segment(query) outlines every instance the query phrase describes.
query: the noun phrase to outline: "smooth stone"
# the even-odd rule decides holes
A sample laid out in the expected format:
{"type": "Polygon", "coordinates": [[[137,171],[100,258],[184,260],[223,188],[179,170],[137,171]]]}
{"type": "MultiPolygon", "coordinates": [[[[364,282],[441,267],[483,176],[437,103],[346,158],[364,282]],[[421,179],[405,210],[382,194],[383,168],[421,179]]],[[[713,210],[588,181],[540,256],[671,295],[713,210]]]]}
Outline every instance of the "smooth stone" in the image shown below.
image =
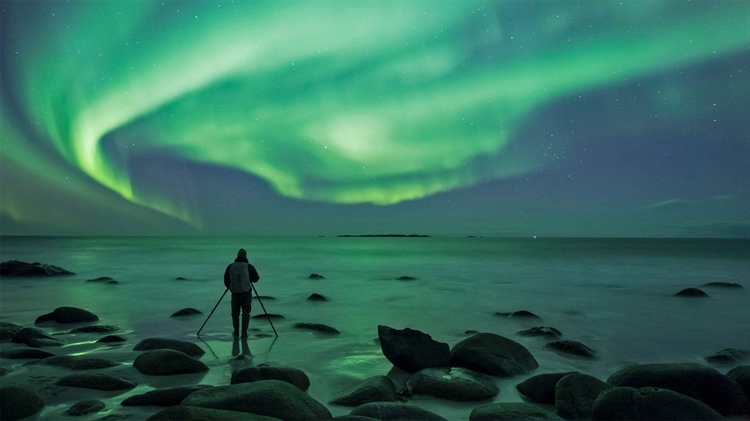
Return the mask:
{"type": "Polygon", "coordinates": [[[382,375],[378,375],[369,378],[337,393],[329,400],[329,404],[345,406],[358,406],[366,403],[375,402],[393,402],[397,399],[393,382],[387,377],[382,375]]]}
{"type": "Polygon", "coordinates": [[[54,338],[42,330],[35,328],[28,327],[22,329],[13,337],[11,341],[17,343],[23,343],[31,347],[38,348],[52,346],[60,346],[64,345],[64,341],[54,338]]]}
{"type": "Polygon", "coordinates": [[[213,409],[187,406],[172,406],[161,411],[148,418],[147,421],[173,421],[177,420],[182,421],[282,421],[277,418],[259,415],[243,412],[213,409]]]}
{"type": "Polygon", "coordinates": [[[42,264],[38,262],[28,263],[16,260],[12,260],[0,263],[0,277],[42,277],[51,276],[74,275],[75,274],[60,267],[46,264],[42,264]]]}
{"type": "Polygon", "coordinates": [[[67,414],[73,416],[79,416],[86,415],[92,413],[99,412],[107,406],[101,401],[97,400],[85,400],[77,403],[66,411],[67,414]]]}
{"type": "Polygon", "coordinates": [[[555,388],[559,380],[566,376],[576,372],[564,372],[562,373],[550,373],[542,374],[531,377],[524,381],[516,385],[516,389],[523,395],[532,401],[538,403],[550,405],[554,405],[555,401],[555,388]]]}
{"type": "Polygon", "coordinates": [[[512,312],[496,312],[495,315],[505,317],[513,318],[532,319],[537,319],[541,321],[541,317],[531,312],[524,310],[512,312]]]}
{"type": "Polygon", "coordinates": [[[109,325],[94,325],[92,326],[85,326],[72,329],[67,333],[108,333],[113,332],[118,330],[118,327],[109,325]]]}
{"type": "Polygon", "coordinates": [[[705,358],[709,363],[722,364],[731,364],[738,363],[750,358],[750,350],[736,349],[725,349],[705,358]]]}
{"type": "Polygon", "coordinates": [[[481,333],[460,341],[454,346],[452,352],[451,365],[465,367],[481,373],[497,376],[513,376],[528,372],[538,367],[538,363],[529,351],[522,345],[510,339],[491,333],[481,333]]]}
{"type": "Polygon", "coordinates": [[[697,288],[686,288],[675,294],[675,296],[682,297],[709,297],[709,295],[703,291],[697,288]]]}
{"type": "Polygon", "coordinates": [[[270,362],[266,362],[255,367],[251,367],[235,370],[232,374],[230,384],[246,383],[267,380],[277,380],[286,382],[295,386],[304,392],[309,388],[310,384],[309,378],[302,370],[270,362]]]}
{"type": "Polygon", "coordinates": [[[284,319],[286,318],[282,315],[269,313],[270,314],[259,314],[251,317],[254,319],[266,318],[269,319],[284,319]]]}
{"type": "Polygon", "coordinates": [[[89,322],[98,321],[99,317],[93,313],[83,309],[75,307],[69,307],[58,307],[53,312],[40,316],[35,320],[34,324],[38,324],[50,321],[52,321],[63,324],[89,322]]]}
{"type": "Polygon", "coordinates": [[[155,406],[166,407],[179,405],[185,398],[194,392],[208,388],[213,387],[209,385],[196,385],[192,386],[184,386],[165,389],[158,389],[147,392],[143,394],[135,395],[129,397],[121,402],[121,406],[155,406]]]}
{"type": "Polygon", "coordinates": [[[133,366],[135,368],[143,374],[160,376],[197,373],[205,372],[209,370],[208,366],[196,359],[182,352],[171,349],[156,349],[144,352],[135,359],[133,366]]]}
{"type": "Polygon", "coordinates": [[[313,293],[306,299],[309,301],[328,301],[328,299],[322,295],[321,294],[313,293]]]}
{"type": "Polygon", "coordinates": [[[383,421],[447,421],[446,419],[432,412],[413,405],[403,404],[392,402],[371,402],[359,406],[349,413],[349,415],[356,416],[361,416],[373,418],[383,421]]]}
{"type": "Polygon", "coordinates": [[[562,336],[562,334],[557,328],[551,327],[539,326],[541,327],[535,327],[517,332],[520,336],[540,336],[550,338],[558,338],[562,336]]]}
{"type": "Polygon", "coordinates": [[[587,358],[595,358],[595,351],[587,346],[579,342],[570,340],[564,340],[562,341],[556,341],[545,344],[545,348],[550,348],[565,354],[569,354],[587,358]]]}
{"type": "Polygon", "coordinates": [[[177,281],[180,281],[189,280],[188,278],[182,277],[178,277],[174,279],[177,281]]]}
{"type": "Polygon", "coordinates": [[[101,277],[93,279],[86,280],[86,282],[93,283],[105,283],[107,282],[114,281],[114,279],[110,277],[108,277],[104,276],[106,277],[101,277]]]}
{"type": "Polygon", "coordinates": [[[462,402],[469,401],[476,401],[489,399],[499,394],[499,389],[489,377],[466,368],[460,367],[444,367],[442,368],[429,368],[420,370],[407,380],[406,387],[411,394],[427,395],[443,399],[462,402]]]}
{"type": "Polygon", "coordinates": [[[263,380],[250,383],[243,383],[226,386],[219,386],[198,391],[191,394],[182,402],[180,406],[193,406],[216,409],[245,412],[288,420],[325,420],[332,417],[330,411],[324,406],[292,384],[277,380],[263,380]]]}
{"type": "Polygon", "coordinates": [[[0,357],[10,359],[43,359],[56,356],[57,354],[47,351],[35,348],[27,348],[15,348],[9,349],[0,353],[0,357]]]}
{"type": "Polygon", "coordinates": [[[602,392],[594,402],[592,409],[592,419],[596,421],[614,420],[689,421],[723,420],[724,418],[719,413],[700,401],[667,389],[657,389],[649,387],[638,389],[627,387],[618,387],[602,392]]]}
{"type": "Polygon", "coordinates": [[[183,341],[174,339],[158,338],[148,338],[139,342],[133,349],[137,351],[145,351],[161,349],[169,349],[178,351],[193,357],[199,357],[205,354],[205,351],[196,344],[191,342],[183,341]]]}
{"type": "Polygon", "coordinates": [[[712,287],[725,288],[740,289],[744,287],[740,284],[736,283],[722,282],[712,282],[702,285],[705,287],[712,287]]]}
{"type": "Polygon", "coordinates": [[[329,334],[340,334],[340,331],[334,328],[327,325],[315,323],[297,323],[293,326],[296,328],[308,330],[312,330],[317,332],[329,334]]]}
{"type": "Polygon", "coordinates": [[[601,392],[612,388],[612,386],[598,379],[589,375],[578,373],[574,373],[561,378],[557,383],[555,389],[554,408],[557,415],[567,420],[583,420],[590,419],[592,408],[594,402],[601,392]]]}
{"type": "Polygon", "coordinates": [[[309,275],[309,279],[326,279],[323,276],[315,273],[309,275]]]}
{"type": "Polygon", "coordinates": [[[431,336],[420,331],[407,328],[399,330],[384,326],[378,325],[378,335],[382,351],[385,357],[395,366],[407,372],[416,372],[424,368],[442,367],[449,366],[451,354],[448,344],[433,340],[431,336]]]}
{"type": "Polygon", "coordinates": [[[43,400],[34,392],[24,388],[12,386],[0,386],[0,420],[7,420],[12,421],[24,419],[40,412],[45,406],[43,400]]]}
{"type": "Polygon", "coordinates": [[[736,367],[729,371],[726,375],[735,381],[741,387],[745,394],[750,400],[750,365],[745,365],[736,367]]]}
{"type": "Polygon", "coordinates": [[[416,278],[415,277],[407,276],[402,276],[398,278],[397,279],[397,280],[404,281],[409,281],[416,280],[416,278]]]}
{"type": "Polygon", "coordinates": [[[469,421],[544,421],[548,420],[553,421],[561,421],[561,418],[550,412],[533,405],[526,403],[492,403],[475,407],[470,414],[469,421]]]}
{"type": "Polygon", "coordinates": [[[128,390],[137,386],[137,383],[115,376],[99,373],[83,373],[79,374],[72,374],[64,377],[56,381],[54,385],[98,390],[105,391],[128,390]]]}
{"type": "Polygon", "coordinates": [[[632,366],[622,369],[610,376],[606,382],[614,386],[625,386],[638,389],[646,387],[652,387],[668,389],[685,395],[703,402],[724,416],[744,415],[750,413],[750,402],[740,386],[735,381],[712,368],[698,364],[688,363],[679,363],[677,364],[649,364],[632,366]]]}
{"type": "Polygon", "coordinates": [[[110,360],[99,358],[89,358],[73,356],[53,356],[39,361],[38,363],[41,364],[57,366],[68,368],[74,370],[102,369],[120,365],[118,363],[110,360]]]}
{"type": "Polygon", "coordinates": [[[11,340],[19,331],[23,329],[23,326],[14,323],[6,322],[0,322],[0,341],[11,340]]]}
{"type": "Polygon", "coordinates": [[[9,367],[0,366],[0,377],[4,376],[9,373],[13,371],[13,369],[9,367]]]}
{"type": "Polygon", "coordinates": [[[103,337],[96,341],[96,342],[107,343],[111,343],[124,342],[127,340],[123,337],[118,335],[110,335],[103,337]]]}
{"type": "Polygon", "coordinates": [[[180,310],[179,310],[171,315],[170,317],[179,317],[195,315],[202,314],[202,312],[201,311],[194,308],[184,308],[180,310]]]}

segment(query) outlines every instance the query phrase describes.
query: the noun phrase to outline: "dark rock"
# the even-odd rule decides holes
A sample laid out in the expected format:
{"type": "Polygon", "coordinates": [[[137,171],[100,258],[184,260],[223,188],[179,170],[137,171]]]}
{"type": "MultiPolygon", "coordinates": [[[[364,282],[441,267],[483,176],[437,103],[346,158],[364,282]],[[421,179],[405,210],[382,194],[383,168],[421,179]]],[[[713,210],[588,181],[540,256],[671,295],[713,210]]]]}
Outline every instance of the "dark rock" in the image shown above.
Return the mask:
{"type": "Polygon", "coordinates": [[[104,403],[98,400],[88,400],[84,401],[81,401],[75,404],[75,405],[68,409],[67,414],[73,416],[79,416],[86,415],[92,413],[99,412],[107,406],[104,403]]]}
{"type": "Polygon", "coordinates": [[[447,421],[446,419],[430,411],[415,406],[390,402],[373,402],[361,405],[353,410],[350,415],[369,417],[384,421],[399,421],[403,420],[416,421],[447,421]]]}
{"type": "Polygon", "coordinates": [[[97,342],[106,343],[113,343],[124,342],[127,340],[123,337],[118,335],[109,335],[107,336],[100,338],[102,339],[97,340],[97,342]]]}
{"type": "Polygon", "coordinates": [[[557,328],[551,327],[539,326],[541,327],[533,327],[529,329],[516,332],[522,336],[540,336],[557,339],[563,335],[557,328]]]}
{"type": "Polygon", "coordinates": [[[328,299],[322,295],[316,293],[312,293],[307,299],[309,301],[328,301],[328,299]]]}
{"type": "Polygon", "coordinates": [[[479,406],[473,409],[470,415],[469,421],[544,421],[548,420],[555,421],[559,421],[562,419],[550,412],[533,405],[525,403],[492,403],[479,406]]]}
{"type": "Polygon", "coordinates": [[[35,324],[51,321],[64,324],[73,323],[91,322],[99,320],[98,316],[86,310],[74,307],[58,307],[53,312],[40,316],[36,319],[35,324]]]}
{"type": "Polygon", "coordinates": [[[541,317],[540,317],[533,313],[525,310],[519,310],[521,311],[509,312],[497,312],[493,314],[503,317],[515,318],[524,319],[537,319],[541,321],[541,317]]]}
{"type": "Polygon", "coordinates": [[[172,314],[170,317],[178,317],[195,315],[202,314],[202,312],[201,311],[194,308],[184,308],[172,314]]]}
{"type": "Polygon", "coordinates": [[[484,375],[462,367],[443,367],[422,369],[409,378],[406,384],[407,390],[413,394],[430,395],[438,398],[456,401],[476,401],[489,399],[499,394],[499,389],[490,378],[484,375]]]}
{"type": "Polygon", "coordinates": [[[746,365],[736,367],[729,371],[726,375],[730,378],[734,380],[741,388],[748,399],[750,399],[750,366],[746,365]]]}
{"type": "Polygon", "coordinates": [[[43,409],[45,405],[41,398],[34,392],[24,388],[12,386],[0,386],[0,420],[18,420],[29,417],[37,413],[43,409]]]}
{"type": "Polygon", "coordinates": [[[383,354],[393,365],[407,372],[415,372],[424,368],[441,367],[448,366],[450,361],[450,349],[448,344],[435,341],[428,335],[420,331],[407,328],[399,330],[384,326],[378,325],[378,335],[383,354]]]}
{"type": "Polygon", "coordinates": [[[472,335],[480,333],[479,331],[475,330],[467,330],[463,332],[465,333],[463,334],[468,335],[472,335]]]}
{"type": "Polygon", "coordinates": [[[147,421],[173,421],[177,420],[182,421],[281,421],[277,418],[259,415],[243,412],[222,410],[187,406],[172,406],[161,411],[148,418],[147,421]]]}
{"type": "Polygon", "coordinates": [[[25,347],[21,348],[15,348],[9,349],[0,353],[0,358],[15,359],[42,359],[56,356],[56,354],[51,352],[35,348],[28,348],[25,347]]]}
{"type": "Polygon", "coordinates": [[[256,367],[251,367],[237,370],[232,373],[230,384],[234,384],[255,382],[265,380],[277,380],[286,382],[295,386],[304,392],[310,387],[310,381],[307,375],[302,371],[298,369],[270,362],[257,365],[256,367]]]}
{"type": "Polygon", "coordinates": [[[92,283],[108,283],[112,281],[116,282],[115,280],[110,277],[101,277],[94,279],[90,279],[85,282],[92,283]]]}
{"type": "Polygon", "coordinates": [[[0,377],[4,376],[9,373],[13,371],[13,369],[9,367],[0,366],[0,377]]]}
{"type": "Polygon", "coordinates": [[[255,382],[214,387],[195,392],[189,395],[180,405],[244,412],[274,417],[286,420],[325,420],[331,418],[331,414],[328,409],[295,386],[287,382],[276,380],[263,380],[255,382]]]}
{"type": "Polygon", "coordinates": [[[579,373],[574,373],[561,378],[557,383],[555,389],[555,396],[554,403],[555,413],[561,417],[568,420],[583,420],[590,419],[593,404],[599,394],[604,391],[613,387],[600,380],[588,375],[579,373]]]}
{"type": "Polygon", "coordinates": [[[720,282],[711,282],[703,285],[703,286],[708,287],[729,288],[736,289],[740,289],[744,287],[740,284],[736,283],[720,282]]]}
{"type": "Polygon", "coordinates": [[[613,420],[646,420],[685,421],[720,420],[724,419],[720,414],[701,402],[687,396],[665,389],[646,388],[636,389],[628,387],[618,387],[602,392],[592,405],[592,419],[596,421],[613,420]]]}
{"type": "Polygon", "coordinates": [[[725,349],[705,358],[708,362],[718,364],[731,364],[738,363],[750,358],[750,350],[725,349]]]}
{"type": "Polygon", "coordinates": [[[286,318],[282,315],[269,313],[270,314],[259,314],[251,317],[254,319],[266,318],[269,319],[284,319],[286,318]]]}
{"type": "Polygon", "coordinates": [[[50,276],[73,275],[74,273],[53,265],[43,264],[37,262],[31,263],[22,262],[17,260],[13,260],[0,263],[0,277],[43,277],[50,276]]]}
{"type": "Polygon", "coordinates": [[[91,326],[86,326],[75,328],[69,331],[69,333],[108,333],[113,332],[118,330],[118,327],[109,325],[95,325],[91,326]]]}
{"type": "Polygon", "coordinates": [[[210,369],[203,363],[182,352],[171,349],[155,349],[143,353],[136,358],[132,366],[145,375],[171,375],[197,373],[208,371],[210,369]]]}
{"type": "Polygon", "coordinates": [[[589,358],[594,358],[595,351],[587,346],[579,342],[570,340],[564,340],[562,341],[556,341],[545,344],[545,348],[550,348],[563,353],[568,354],[589,358]]]}
{"type": "Polygon", "coordinates": [[[150,338],[140,341],[132,350],[140,351],[144,351],[160,349],[169,349],[179,351],[192,357],[199,357],[205,354],[204,350],[194,343],[190,342],[173,339],[159,338],[150,338]]]}
{"type": "Polygon", "coordinates": [[[682,363],[680,364],[654,364],[638,365],[625,368],[611,375],[606,382],[614,386],[625,386],[634,388],[653,387],[668,389],[696,399],[706,404],[724,416],[744,415],[750,413],[750,403],[740,387],[735,381],[712,368],[693,363],[682,363]]]}
{"type": "Polygon", "coordinates": [[[19,343],[23,343],[31,347],[38,348],[52,346],[63,346],[64,341],[54,338],[43,331],[39,329],[30,327],[21,329],[12,339],[12,342],[19,343]]]}
{"type": "Polygon", "coordinates": [[[315,273],[309,275],[309,279],[326,279],[323,276],[315,273]]]}
{"type": "Polygon", "coordinates": [[[675,294],[675,296],[682,297],[709,297],[709,295],[703,291],[697,288],[686,288],[675,294]]]}
{"type": "Polygon", "coordinates": [[[397,280],[404,281],[409,281],[416,280],[416,278],[415,277],[407,276],[402,276],[398,278],[397,279],[397,280]]]}
{"type": "Polygon", "coordinates": [[[316,331],[317,332],[329,334],[340,334],[341,332],[334,328],[323,324],[311,323],[297,323],[293,326],[296,328],[316,331]]]}
{"type": "Polygon", "coordinates": [[[182,277],[178,277],[176,278],[174,279],[178,281],[188,280],[188,278],[182,277]]]}
{"type": "Polygon", "coordinates": [[[24,327],[14,323],[6,322],[0,322],[0,341],[10,340],[24,327]]]}
{"type": "Polygon", "coordinates": [[[99,373],[83,373],[79,374],[72,374],[64,377],[56,381],[54,385],[98,390],[104,391],[127,390],[136,387],[137,383],[115,376],[99,373]]]}
{"type": "Polygon", "coordinates": [[[507,338],[491,333],[481,333],[460,341],[455,345],[452,351],[451,365],[465,367],[483,373],[498,376],[512,376],[525,373],[538,367],[538,363],[528,350],[520,344],[507,338]]]}
{"type": "Polygon", "coordinates": [[[396,398],[393,382],[387,376],[378,375],[369,378],[360,383],[354,385],[337,393],[329,400],[329,404],[347,406],[358,406],[366,403],[375,402],[394,402],[396,398]]]}
{"type": "Polygon", "coordinates": [[[555,401],[555,388],[558,381],[563,377],[576,372],[566,372],[562,373],[549,373],[534,376],[516,385],[516,389],[522,394],[534,402],[543,404],[554,405],[555,401]]]}
{"type": "Polygon", "coordinates": [[[206,385],[195,385],[193,386],[186,386],[163,389],[158,389],[147,392],[143,394],[131,396],[121,402],[121,406],[155,406],[166,407],[179,405],[185,398],[196,391],[205,389],[214,386],[206,385]]]}
{"type": "Polygon", "coordinates": [[[68,368],[74,370],[79,370],[100,369],[118,366],[118,363],[110,360],[99,358],[89,358],[74,356],[53,356],[39,361],[39,364],[58,366],[68,368]]]}

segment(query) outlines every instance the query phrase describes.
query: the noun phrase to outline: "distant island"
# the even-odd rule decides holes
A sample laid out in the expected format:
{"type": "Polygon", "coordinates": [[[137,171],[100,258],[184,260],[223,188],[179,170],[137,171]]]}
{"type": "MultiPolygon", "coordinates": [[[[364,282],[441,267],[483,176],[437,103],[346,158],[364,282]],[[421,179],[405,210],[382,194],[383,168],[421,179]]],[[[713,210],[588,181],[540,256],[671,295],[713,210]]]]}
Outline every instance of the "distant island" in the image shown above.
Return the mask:
{"type": "Polygon", "coordinates": [[[363,235],[339,235],[336,237],[411,237],[409,238],[417,237],[422,238],[426,237],[430,237],[429,235],[425,235],[411,234],[408,235],[404,234],[367,234],[363,235]]]}

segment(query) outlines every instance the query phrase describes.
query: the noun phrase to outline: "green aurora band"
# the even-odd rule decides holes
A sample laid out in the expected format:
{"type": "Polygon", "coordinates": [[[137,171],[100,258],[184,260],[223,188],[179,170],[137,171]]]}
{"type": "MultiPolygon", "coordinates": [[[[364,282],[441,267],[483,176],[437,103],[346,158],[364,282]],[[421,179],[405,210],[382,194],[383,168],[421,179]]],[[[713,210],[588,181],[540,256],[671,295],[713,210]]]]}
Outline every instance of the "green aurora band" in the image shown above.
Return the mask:
{"type": "MultiPolygon", "coordinates": [[[[23,2],[10,2],[5,32],[24,36],[4,37],[4,71],[16,90],[14,109],[33,127],[33,136],[17,128],[6,109],[0,117],[3,163],[40,175],[54,185],[105,205],[106,199],[87,177],[130,201],[198,226],[202,223],[180,200],[133,187],[127,163],[130,158],[160,150],[193,161],[241,170],[266,180],[277,192],[288,197],[345,204],[354,203],[393,204],[494,179],[530,173],[554,158],[546,144],[526,147],[523,153],[508,153],[513,137],[530,113],[542,105],[588,90],[618,84],[644,75],[740,52],[750,47],[746,2],[720,2],[721,7],[696,9],[664,19],[644,19],[641,25],[614,20],[594,37],[573,35],[525,55],[521,38],[487,23],[487,31],[499,32],[503,41],[493,60],[474,60],[466,53],[466,27],[492,21],[480,17],[504,12],[500,2],[267,2],[207,3],[86,1],[69,3],[50,2],[45,18],[24,17],[23,2]]],[[[0,212],[14,219],[30,217],[22,202],[3,193],[0,212]]],[[[617,2],[598,2],[592,7],[610,11],[628,7],[617,2]]],[[[652,9],[682,7],[680,2],[648,2],[652,9]]],[[[581,13],[572,3],[563,11],[571,22],[581,13]]]]}

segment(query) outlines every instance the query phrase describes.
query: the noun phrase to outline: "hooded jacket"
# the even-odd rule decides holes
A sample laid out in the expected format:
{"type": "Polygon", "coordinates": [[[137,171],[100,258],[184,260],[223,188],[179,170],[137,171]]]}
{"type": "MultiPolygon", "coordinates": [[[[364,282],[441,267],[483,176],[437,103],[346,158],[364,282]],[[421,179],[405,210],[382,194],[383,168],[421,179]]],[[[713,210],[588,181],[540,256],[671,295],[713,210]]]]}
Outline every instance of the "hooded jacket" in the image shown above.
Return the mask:
{"type": "Polygon", "coordinates": [[[226,287],[230,289],[232,293],[246,293],[252,290],[250,282],[258,282],[259,278],[259,274],[253,265],[249,264],[248,260],[243,257],[237,257],[233,263],[227,266],[224,275],[224,283],[226,287]]]}

